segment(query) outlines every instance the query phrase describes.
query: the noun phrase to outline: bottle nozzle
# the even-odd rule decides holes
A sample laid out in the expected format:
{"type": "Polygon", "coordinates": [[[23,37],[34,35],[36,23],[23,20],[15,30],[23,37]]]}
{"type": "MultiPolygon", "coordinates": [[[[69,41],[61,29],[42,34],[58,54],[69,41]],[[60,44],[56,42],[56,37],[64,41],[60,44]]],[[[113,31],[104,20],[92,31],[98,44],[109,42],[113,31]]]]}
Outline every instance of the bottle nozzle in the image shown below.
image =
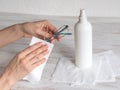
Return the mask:
{"type": "Polygon", "coordinates": [[[85,10],[83,9],[81,9],[80,12],[80,17],[87,16],[85,14],[85,10]]]}
{"type": "Polygon", "coordinates": [[[80,12],[79,20],[87,20],[86,14],[84,9],[81,9],[80,12]]]}

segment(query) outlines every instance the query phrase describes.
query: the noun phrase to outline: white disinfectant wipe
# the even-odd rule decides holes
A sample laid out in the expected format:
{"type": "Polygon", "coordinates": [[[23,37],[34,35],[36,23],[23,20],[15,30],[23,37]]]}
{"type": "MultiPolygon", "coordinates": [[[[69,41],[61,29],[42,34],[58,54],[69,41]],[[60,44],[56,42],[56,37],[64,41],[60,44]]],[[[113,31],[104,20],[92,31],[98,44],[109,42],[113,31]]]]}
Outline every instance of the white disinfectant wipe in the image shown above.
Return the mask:
{"type": "Polygon", "coordinates": [[[73,86],[80,85],[93,85],[101,83],[114,82],[116,81],[116,77],[120,77],[120,62],[119,58],[115,55],[115,53],[110,50],[111,51],[107,51],[99,53],[93,55],[93,64],[91,68],[85,69],[84,70],[76,67],[74,64],[74,58],[70,57],[61,57],[52,76],[52,81],[57,82],[67,83],[73,86]]]}
{"type": "Polygon", "coordinates": [[[45,56],[46,60],[46,62],[42,64],[36,68],[30,73],[25,77],[22,79],[25,80],[32,82],[40,81],[44,67],[45,67],[47,61],[50,54],[54,45],[50,43],[40,39],[33,37],[30,43],[30,45],[32,45],[38,42],[42,42],[44,44],[48,44],[49,49],[48,47],[48,49],[49,53],[45,56]]]}

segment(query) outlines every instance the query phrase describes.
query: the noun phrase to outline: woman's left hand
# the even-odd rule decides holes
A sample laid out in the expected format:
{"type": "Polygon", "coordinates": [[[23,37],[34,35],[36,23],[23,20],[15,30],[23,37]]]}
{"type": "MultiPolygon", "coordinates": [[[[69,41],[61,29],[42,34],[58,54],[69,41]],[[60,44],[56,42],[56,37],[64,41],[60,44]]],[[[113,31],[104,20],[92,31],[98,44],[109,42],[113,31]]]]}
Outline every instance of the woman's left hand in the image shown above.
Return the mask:
{"type": "MultiPolygon", "coordinates": [[[[24,37],[29,37],[34,36],[39,38],[42,39],[50,38],[51,42],[54,42],[55,41],[55,37],[54,39],[52,36],[56,31],[57,33],[57,29],[51,24],[46,20],[43,20],[41,21],[29,22],[20,24],[21,26],[20,30],[22,31],[24,37]]],[[[59,35],[56,39],[59,40],[60,40],[60,36],[59,35]]]]}

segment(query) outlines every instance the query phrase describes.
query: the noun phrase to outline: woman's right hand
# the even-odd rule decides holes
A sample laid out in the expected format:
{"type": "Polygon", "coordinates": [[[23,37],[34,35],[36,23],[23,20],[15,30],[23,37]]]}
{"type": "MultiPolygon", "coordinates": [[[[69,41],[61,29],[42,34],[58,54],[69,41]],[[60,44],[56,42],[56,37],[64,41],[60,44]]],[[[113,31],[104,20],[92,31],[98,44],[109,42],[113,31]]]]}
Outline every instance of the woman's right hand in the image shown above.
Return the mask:
{"type": "Polygon", "coordinates": [[[35,68],[45,62],[45,58],[44,57],[48,52],[48,47],[45,43],[44,45],[41,43],[37,43],[27,48],[16,55],[9,63],[5,69],[2,75],[1,76],[0,81],[2,84],[2,81],[4,86],[6,82],[7,85],[8,83],[8,87],[10,87],[14,84],[19,80],[26,76],[29,73],[35,68]]]}

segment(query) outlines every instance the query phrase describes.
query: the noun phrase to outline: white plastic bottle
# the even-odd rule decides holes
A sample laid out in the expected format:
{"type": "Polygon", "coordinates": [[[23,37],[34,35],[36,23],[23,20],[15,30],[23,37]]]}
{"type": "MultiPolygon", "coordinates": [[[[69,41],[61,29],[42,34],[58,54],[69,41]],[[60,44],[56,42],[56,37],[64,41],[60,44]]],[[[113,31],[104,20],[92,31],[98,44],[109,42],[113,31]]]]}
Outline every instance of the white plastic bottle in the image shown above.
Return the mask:
{"type": "Polygon", "coordinates": [[[75,48],[75,62],[76,66],[77,66],[82,69],[88,68],[92,66],[92,25],[87,21],[87,17],[85,13],[85,12],[84,8],[83,10],[80,10],[80,12],[79,21],[76,23],[74,28],[75,28],[74,32],[75,48]]]}

